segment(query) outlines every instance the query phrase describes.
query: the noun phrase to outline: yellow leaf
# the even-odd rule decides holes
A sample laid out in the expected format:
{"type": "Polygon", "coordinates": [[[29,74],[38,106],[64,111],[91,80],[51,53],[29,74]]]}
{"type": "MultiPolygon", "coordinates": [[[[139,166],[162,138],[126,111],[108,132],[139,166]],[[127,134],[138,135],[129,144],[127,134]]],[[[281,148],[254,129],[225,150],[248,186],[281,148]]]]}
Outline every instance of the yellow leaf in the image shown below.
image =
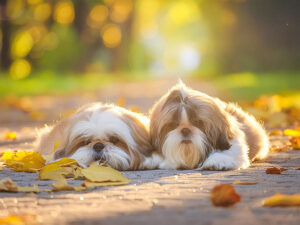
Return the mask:
{"type": "Polygon", "coordinates": [[[18,190],[18,187],[16,183],[15,183],[8,177],[9,178],[5,178],[1,180],[0,181],[0,191],[15,192],[19,191],[18,190]]]}
{"type": "Polygon", "coordinates": [[[57,141],[54,145],[53,149],[53,153],[56,151],[60,143],[60,141],[57,141]]]}
{"type": "Polygon", "coordinates": [[[59,160],[51,163],[47,165],[55,165],[64,167],[66,166],[78,164],[77,163],[75,159],[65,158],[63,158],[59,160]]]}
{"type": "Polygon", "coordinates": [[[264,200],[263,206],[273,207],[288,206],[300,206],[300,194],[287,195],[285,194],[278,193],[264,200]]]}
{"type": "Polygon", "coordinates": [[[103,182],[110,181],[115,182],[113,181],[126,182],[130,183],[130,180],[122,175],[122,173],[109,167],[101,166],[96,166],[94,165],[87,168],[81,170],[82,174],[90,181],[95,182],[103,182]]]}
{"type": "Polygon", "coordinates": [[[4,139],[7,140],[16,140],[17,139],[16,134],[15,132],[9,132],[5,134],[4,139]]]}
{"type": "Polygon", "coordinates": [[[2,160],[4,160],[6,167],[7,167],[14,170],[18,172],[35,172],[39,169],[43,167],[45,165],[45,161],[43,157],[37,152],[24,151],[20,151],[15,153],[8,152],[4,153],[2,157],[2,160]]]}
{"type": "Polygon", "coordinates": [[[40,180],[47,180],[51,179],[58,180],[63,179],[65,175],[70,175],[75,176],[73,173],[73,168],[69,166],[77,166],[77,163],[75,159],[63,158],[59,160],[51,163],[47,165],[40,170],[39,176],[40,180]]]}
{"type": "Polygon", "coordinates": [[[284,131],[284,135],[289,136],[300,137],[300,131],[291,129],[285,129],[284,131]]]}
{"type": "Polygon", "coordinates": [[[70,186],[65,179],[60,179],[58,180],[52,184],[53,190],[54,191],[61,191],[70,190],[74,190],[74,187],[70,186]]]}
{"type": "Polygon", "coordinates": [[[25,224],[23,220],[19,217],[13,215],[9,215],[9,216],[2,218],[0,218],[0,224],[3,225],[11,225],[9,224],[16,225],[20,225],[25,224]]]}
{"type": "Polygon", "coordinates": [[[22,187],[18,186],[18,192],[33,192],[37,193],[40,192],[40,191],[37,184],[35,183],[33,187],[22,187]]]}
{"type": "Polygon", "coordinates": [[[82,185],[82,186],[90,188],[88,187],[92,187],[107,186],[115,186],[128,184],[130,182],[129,180],[125,181],[108,182],[91,182],[87,180],[83,182],[82,185]]]}
{"type": "Polygon", "coordinates": [[[259,183],[257,182],[246,182],[238,181],[234,181],[233,184],[246,185],[253,185],[259,183]]]}
{"type": "Polygon", "coordinates": [[[270,131],[269,134],[271,136],[282,136],[282,131],[280,130],[272,130],[274,131],[270,131]]]}
{"type": "Polygon", "coordinates": [[[55,180],[59,180],[64,178],[63,174],[64,175],[70,174],[70,173],[66,168],[58,166],[59,165],[53,164],[49,164],[41,169],[39,173],[39,179],[42,180],[51,180],[51,179],[55,180]]]}

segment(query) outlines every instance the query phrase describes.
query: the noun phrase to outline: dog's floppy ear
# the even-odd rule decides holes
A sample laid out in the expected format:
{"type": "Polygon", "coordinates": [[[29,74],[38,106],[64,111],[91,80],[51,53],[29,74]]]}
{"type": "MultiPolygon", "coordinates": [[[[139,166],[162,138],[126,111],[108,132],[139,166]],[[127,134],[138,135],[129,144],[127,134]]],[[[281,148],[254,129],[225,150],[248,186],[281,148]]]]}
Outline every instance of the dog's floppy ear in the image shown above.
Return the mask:
{"type": "Polygon", "coordinates": [[[59,149],[55,151],[54,155],[53,159],[54,157],[54,160],[62,158],[66,156],[65,149],[63,148],[64,149],[59,149]]]}

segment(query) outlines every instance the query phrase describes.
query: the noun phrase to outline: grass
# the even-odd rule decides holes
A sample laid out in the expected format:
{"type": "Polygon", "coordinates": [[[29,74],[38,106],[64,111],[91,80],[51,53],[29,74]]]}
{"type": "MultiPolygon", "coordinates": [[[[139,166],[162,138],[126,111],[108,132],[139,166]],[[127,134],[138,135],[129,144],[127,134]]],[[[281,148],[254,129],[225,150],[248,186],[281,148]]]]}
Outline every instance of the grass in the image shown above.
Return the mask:
{"type": "Polygon", "coordinates": [[[25,96],[41,95],[54,94],[71,94],[75,92],[85,92],[94,91],[109,83],[126,81],[130,79],[143,79],[139,74],[135,74],[131,77],[125,74],[87,74],[83,75],[73,74],[58,74],[47,72],[37,74],[33,74],[29,77],[21,80],[14,80],[7,76],[0,76],[0,98],[2,98],[9,95],[13,95],[18,97],[25,96]]]}
{"type": "MultiPolygon", "coordinates": [[[[7,76],[0,76],[0,98],[10,95],[19,96],[45,95],[50,94],[71,94],[75,92],[85,92],[94,91],[100,88],[104,85],[115,82],[125,82],[131,80],[142,80],[147,81],[151,76],[142,72],[138,73],[116,74],[89,74],[85,75],[67,74],[56,74],[48,72],[41,72],[43,73],[33,74],[27,78],[22,80],[13,80],[7,76]]],[[[263,94],[273,95],[274,94],[278,94],[289,95],[300,91],[300,72],[295,72],[293,73],[244,73],[230,74],[221,76],[201,78],[208,81],[214,85],[231,100],[251,100],[256,98],[263,94]]]]}
{"type": "Polygon", "coordinates": [[[219,89],[228,95],[230,99],[235,100],[250,100],[255,99],[264,94],[267,95],[281,94],[282,95],[290,95],[300,91],[300,72],[295,72],[285,73],[282,72],[278,73],[239,73],[220,76],[208,80],[216,85],[218,89],[219,89]]]}

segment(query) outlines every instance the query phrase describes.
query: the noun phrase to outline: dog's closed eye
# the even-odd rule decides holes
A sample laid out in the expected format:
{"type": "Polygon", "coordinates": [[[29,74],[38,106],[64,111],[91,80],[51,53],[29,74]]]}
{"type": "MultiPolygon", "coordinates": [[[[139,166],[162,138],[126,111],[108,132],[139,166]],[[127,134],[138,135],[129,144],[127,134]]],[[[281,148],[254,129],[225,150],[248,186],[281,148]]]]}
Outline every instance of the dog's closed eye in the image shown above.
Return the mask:
{"type": "Polygon", "coordinates": [[[118,137],[114,136],[110,136],[109,139],[109,140],[112,144],[116,144],[120,141],[118,137]]]}

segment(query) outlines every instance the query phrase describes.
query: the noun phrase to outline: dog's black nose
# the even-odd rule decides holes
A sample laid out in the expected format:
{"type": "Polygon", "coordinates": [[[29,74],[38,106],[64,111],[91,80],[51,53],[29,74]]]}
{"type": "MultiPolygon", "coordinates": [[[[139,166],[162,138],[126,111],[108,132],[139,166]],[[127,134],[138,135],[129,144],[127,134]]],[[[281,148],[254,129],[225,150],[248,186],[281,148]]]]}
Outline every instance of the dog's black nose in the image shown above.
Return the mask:
{"type": "Polygon", "coordinates": [[[103,143],[99,142],[95,143],[97,144],[94,144],[93,148],[96,152],[100,152],[105,146],[103,143]]]}
{"type": "Polygon", "coordinates": [[[181,132],[184,137],[187,137],[191,132],[192,131],[188,128],[183,128],[182,127],[181,132]]]}

